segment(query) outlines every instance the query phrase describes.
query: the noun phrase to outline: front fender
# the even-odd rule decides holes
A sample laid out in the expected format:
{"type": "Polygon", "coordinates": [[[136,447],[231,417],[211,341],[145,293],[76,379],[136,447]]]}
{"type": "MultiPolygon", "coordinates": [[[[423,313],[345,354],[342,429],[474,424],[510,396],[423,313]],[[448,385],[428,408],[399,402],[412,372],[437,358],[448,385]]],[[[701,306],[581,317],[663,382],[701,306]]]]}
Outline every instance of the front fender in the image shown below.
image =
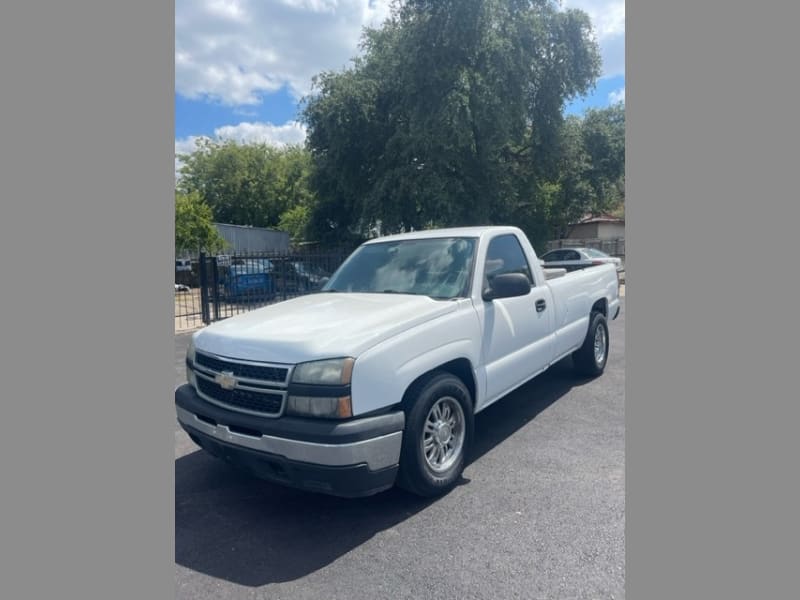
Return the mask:
{"type": "MultiPolygon", "coordinates": [[[[443,364],[456,359],[465,358],[470,361],[474,371],[480,360],[480,330],[478,320],[470,301],[466,301],[465,305],[456,311],[420,325],[383,341],[356,358],[353,371],[351,389],[354,416],[399,404],[411,383],[423,374],[443,364]]],[[[482,386],[477,385],[478,395],[482,386]]]]}

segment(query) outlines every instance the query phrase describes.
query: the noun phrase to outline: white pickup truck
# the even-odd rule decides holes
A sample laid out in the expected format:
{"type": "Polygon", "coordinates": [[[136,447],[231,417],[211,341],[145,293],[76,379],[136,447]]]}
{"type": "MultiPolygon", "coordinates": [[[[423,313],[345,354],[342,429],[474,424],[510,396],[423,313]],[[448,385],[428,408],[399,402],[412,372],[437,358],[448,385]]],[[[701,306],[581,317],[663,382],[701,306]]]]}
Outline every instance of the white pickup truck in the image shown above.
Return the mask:
{"type": "Polygon", "coordinates": [[[399,485],[416,494],[430,497],[450,490],[460,478],[473,437],[473,416],[569,354],[579,372],[595,377],[604,371],[609,349],[608,321],[619,313],[619,284],[614,265],[601,265],[570,273],[544,271],[527,237],[518,228],[493,226],[423,231],[378,238],[362,244],[331,277],[320,292],[284,301],[212,324],[194,334],[186,356],[188,383],[175,389],[177,419],[189,435],[203,449],[256,476],[303,489],[344,496],[365,496],[399,485]]]}

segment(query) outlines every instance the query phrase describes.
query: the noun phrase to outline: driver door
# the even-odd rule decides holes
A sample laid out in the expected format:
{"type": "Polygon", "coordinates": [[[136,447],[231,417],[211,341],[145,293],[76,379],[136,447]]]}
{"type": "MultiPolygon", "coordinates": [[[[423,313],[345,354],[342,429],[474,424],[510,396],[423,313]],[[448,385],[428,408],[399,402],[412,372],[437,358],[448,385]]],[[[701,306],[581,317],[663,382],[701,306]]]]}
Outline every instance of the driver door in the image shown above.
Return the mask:
{"type": "Polygon", "coordinates": [[[505,273],[521,273],[527,276],[533,287],[527,295],[489,301],[481,300],[476,309],[483,325],[482,360],[486,374],[486,392],[479,408],[490,403],[549,366],[553,350],[553,312],[551,291],[544,283],[534,281],[530,267],[517,237],[513,234],[502,234],[491,239],[482,266],[483,289],[491,285],[492,277],[505,273]]]}

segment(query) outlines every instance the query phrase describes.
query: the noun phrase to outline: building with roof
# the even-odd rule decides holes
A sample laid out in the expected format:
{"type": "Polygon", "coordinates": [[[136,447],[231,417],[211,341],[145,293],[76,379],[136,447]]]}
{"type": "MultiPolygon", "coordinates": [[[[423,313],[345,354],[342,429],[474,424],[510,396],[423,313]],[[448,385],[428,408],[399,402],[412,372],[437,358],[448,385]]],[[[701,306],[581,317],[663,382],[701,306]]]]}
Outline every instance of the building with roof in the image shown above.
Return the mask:
{"type": "Polygon", "coordinates": [[[625,238],[625,219],[606,214],[589,215],[577,222],[569,225],[567,239],[585,239],[608,240],[625,238]]]}

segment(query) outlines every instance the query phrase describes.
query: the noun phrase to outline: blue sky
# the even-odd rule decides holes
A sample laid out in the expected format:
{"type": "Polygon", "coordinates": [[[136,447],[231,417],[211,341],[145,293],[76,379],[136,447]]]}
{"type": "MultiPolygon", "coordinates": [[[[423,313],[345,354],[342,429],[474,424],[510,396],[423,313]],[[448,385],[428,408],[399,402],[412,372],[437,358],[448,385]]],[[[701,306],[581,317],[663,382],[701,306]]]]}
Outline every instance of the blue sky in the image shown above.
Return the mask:
{"type": "MultiPolygon", "coordinates": [[[[378,24],[388,15],[390,0],[176,0],[176,67],[175,126],[176,152],[192,151],[195,138],[203,136],[280,144],[303,142],[305,129],[297,120],[298,100],[309,91],[312,76],[323,70],[342,69],[357,52],[362,26],[378,24]]],[[[570,114],[582,114],[586,108],[606,106],[624,97],[625,83],[624,60],[624,0],[562,0],[562,6],[579,8],[590,14],[603,59],[603,74],[588,97],[575,99],[565,110],[570,114]]]]}
{"type": "Polygon", "coordinates": [[[175,100],[175,118],[176,138],[183,138],[193,135],[211,135],[217,128],[243,121],[281,123],[297,119],[298,103],[286,87],[276,92],[264,95],[260,104],[244,107],[230,107],[217,102],[200,99],[190,100],[176,93],[175,100]]]}

